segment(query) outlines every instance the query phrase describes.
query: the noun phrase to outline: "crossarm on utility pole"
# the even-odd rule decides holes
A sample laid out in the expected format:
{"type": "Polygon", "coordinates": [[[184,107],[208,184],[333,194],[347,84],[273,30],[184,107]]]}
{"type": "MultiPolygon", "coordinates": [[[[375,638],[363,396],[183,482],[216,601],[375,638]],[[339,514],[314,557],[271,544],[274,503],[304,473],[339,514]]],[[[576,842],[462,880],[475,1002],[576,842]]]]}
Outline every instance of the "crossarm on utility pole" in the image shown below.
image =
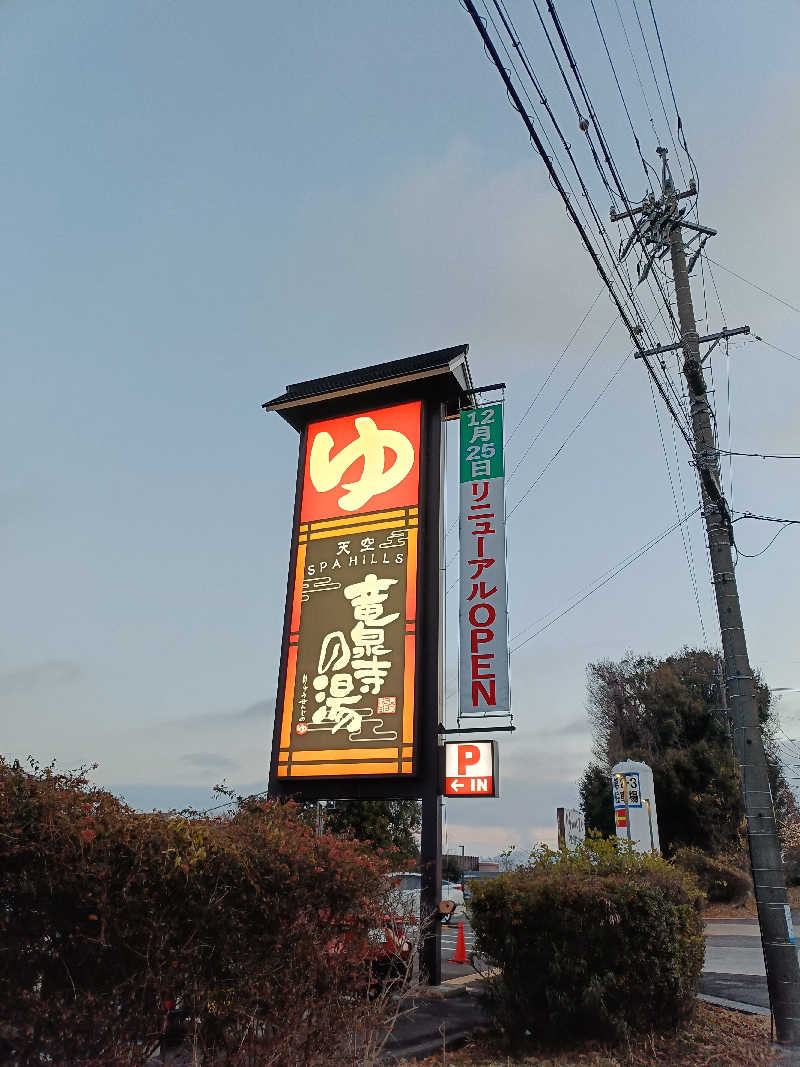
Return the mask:
{"type": "MultiPolygon", "coordinates": [[[[622,212],[617,212],[612,208],[610,211],[610,218],[612,222],[622,221],[622,219],[632,217],[647,210],[647,205],[644,204],[622,212]]],[[[689,189],[677,194],[675,198],[678,200],[693,196],[697,194],[697,189],[693,178],[689,184],[689,189]]]]}
{"type": "MultiPolygon", "coordinates": [[[[730,329],[725,328],[719,332],[706,335],[701,337],[697,337],[697,343],[700,344],[711,341],[716,341],[743,334],[749,334],[751,331],[749,324],[738,328],[730,329]]],[[[684,340],[675,343],[664,345],[639,353],[635,353],[635,358],[641,358],[660,354],[679,349],[684,347],[684,340]]]]}

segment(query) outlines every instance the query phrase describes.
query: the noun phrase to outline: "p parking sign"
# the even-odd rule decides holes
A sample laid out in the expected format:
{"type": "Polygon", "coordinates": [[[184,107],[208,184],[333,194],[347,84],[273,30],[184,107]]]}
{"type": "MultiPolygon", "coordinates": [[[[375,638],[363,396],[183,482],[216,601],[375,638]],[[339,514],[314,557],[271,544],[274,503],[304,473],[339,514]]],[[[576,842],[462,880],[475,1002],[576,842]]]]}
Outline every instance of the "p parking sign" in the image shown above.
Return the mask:
{"type": "Polygon", "coordinates": [[[443,795],[449,797],[497,797],[499,793],[498,758],[497,741],[473,741],[445,743],[445,759],[443,795]]]}

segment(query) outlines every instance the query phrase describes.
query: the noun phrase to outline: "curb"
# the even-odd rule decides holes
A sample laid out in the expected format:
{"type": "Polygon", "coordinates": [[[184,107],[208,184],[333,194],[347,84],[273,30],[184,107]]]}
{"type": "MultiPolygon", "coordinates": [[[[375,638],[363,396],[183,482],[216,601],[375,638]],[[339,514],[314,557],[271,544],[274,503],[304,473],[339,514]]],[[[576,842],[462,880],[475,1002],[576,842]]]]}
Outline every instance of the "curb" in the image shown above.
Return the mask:
{"type": "MultiPolygon", "coordinates": [[[[414,995],[414,1000],[426,1002],[478,995],[485,981],[484,976],[475,973],[448,980],[437,987],[424,987],[414,995]]],[[[397,1063],[399,1058],[422,1057],[436,1054],[442,1048],[442,1035],[438,1034],[421,1034],[397,1048],[387,1050],[381,1058],[382,1063],[397,1063]]],[[[765,1017],[771,1015],[768,1008],[706,994],[698,993],[695,999],[744,1014],[765,1017]]],[[[486,1028],[478,1019],[470,1023],[453,1021],[448,1026],[446,1035],[447,1049],[455,1049],[466,1042],[473,1031],[486,1028]]],[[[783,1046],[773,1045],[774,1050],[779,1053],[779,1062],[800,1063],[797,1051],[783,1046]]]]}
{"type": "Polygon", "coordinates": [[[447,999],[458,996],[471,995],[476,995],[484,985],[487,978],[492,977],[495,972],[484,974],[477,972],[446,980],[437,986],[422,986],[414,995],[416,999],[430,999],[434,1000],[447,999]]]}
{"type": "Polygon", "coordinates": [[[714,1005],[719,1006],[745,1014],[770,1017],[771,1013],[770,1009],[757,1005],[753,1005],[716,996],[709,994],[697,993],[695,999],[714,1005]]]}

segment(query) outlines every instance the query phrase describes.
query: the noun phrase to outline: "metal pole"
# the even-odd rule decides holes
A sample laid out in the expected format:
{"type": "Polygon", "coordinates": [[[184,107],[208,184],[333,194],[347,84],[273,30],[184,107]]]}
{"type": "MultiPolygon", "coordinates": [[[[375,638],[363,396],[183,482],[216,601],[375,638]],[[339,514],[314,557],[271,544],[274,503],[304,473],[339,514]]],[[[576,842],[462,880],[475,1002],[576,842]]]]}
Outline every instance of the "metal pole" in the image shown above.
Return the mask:
{"type": "Polygon", "coordinates": [[[683,370],[689,387],[691,419],[703,494],[703,504],[724,656],[727,698],[733,722],[744,804],[749,849],[771,1007],[775,1020],[777,1041],[788,1044],[800,1043],[800,973],[796,949],[789,939],[789,917],[786,889],[770,784],[743,624],[733,560],[729,517],[723,513],[718,459],[700,353],[681,227],[677,224],[670,233],[670,248],[684,356],[683,370]],[[712,502],[705,488],[709,478],[720,487],[719,503],[712,502]]]}
{"type": "Polygon", "coordinates": [[[440,794],[440,733],[442,706],[443,591],[442,584],[443,519],[440,499],[444,453],[442,446],[442,405],[427,399],[423,428],[426,438],[424,455],[428,456],[427,495],[420,517],[421,543],[428,546],[423,562],[418,601],[422,627],[429,641],[421,667],[421,684],[418,690],[420,702],[419,720],[422,729],[420,752],[422,777],[421,876],[420,917],[424,934],[420,948],[421,969],[431,986],[441,983],[441,944],[438,905],[441,899],[442,861],[442,798],[440,794]]]}

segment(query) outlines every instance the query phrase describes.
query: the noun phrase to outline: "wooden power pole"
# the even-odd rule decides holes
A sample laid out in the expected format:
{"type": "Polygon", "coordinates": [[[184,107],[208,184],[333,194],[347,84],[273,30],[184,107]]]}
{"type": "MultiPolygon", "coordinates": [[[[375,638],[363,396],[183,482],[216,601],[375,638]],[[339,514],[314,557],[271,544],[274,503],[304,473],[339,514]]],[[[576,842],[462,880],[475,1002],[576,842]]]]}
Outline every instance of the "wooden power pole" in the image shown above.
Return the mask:
{"type": "MultiPolygon", "coordinates": [[[[645,273],[655,256],[669,245],[681,338],[680,344],[642,353],[646,357],[671,348],[683,350],[683,371],[688,387],[692,427],[723,650],[726,690],[740,771],[748,844],[770,999],[779,1043],[800,1045],[800,972],[793,934],[772,795],[740,605],[733,555],[734,546],[731,516],[722,489],[719,461],[700,350],[701,342],[750,331],[748,326],[701,338],[696,327],[683,232],[685,226],[706,237],[716,232],[683,219],[677,210],[677,201],[687,194],[676,193],[666,160],[666,149],[658,149],[662,159],[662,196],[647,203],[643,211],[650,221],[639,229],[646,242],[654,244],[653,255],[644,268],[645,273]]],[[[615,220],[638,212],[611,213],[615,220]]]]}

